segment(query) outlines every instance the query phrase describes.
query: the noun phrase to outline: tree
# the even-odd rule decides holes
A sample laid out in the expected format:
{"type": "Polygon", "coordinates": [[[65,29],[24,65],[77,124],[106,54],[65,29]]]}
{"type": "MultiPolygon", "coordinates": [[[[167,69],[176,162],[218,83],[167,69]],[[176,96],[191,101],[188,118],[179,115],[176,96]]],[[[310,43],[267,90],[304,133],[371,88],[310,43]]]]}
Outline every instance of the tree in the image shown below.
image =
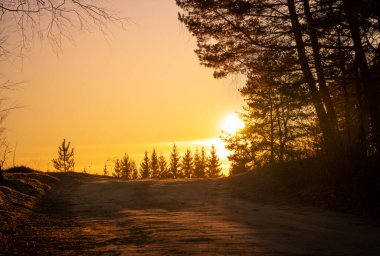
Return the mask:
{"type": "Polygon", "coordinates": [[[134,160],[130,159],[128,155],[126,153],[121,159],[120,161],[121,175],[124,178],[128,179],[132,179],[132,176],[135,171],[137,168],[135,163],[134,160]]]}
{"type": "Polygon", "coordinates": [[[104,33],[107,29],[107,24],[120,21],[121,19],[117,18],[108,10],[103,6],[93,0],[85,0],[81,1],[73,0],[64,1],[56,0],[52,0],[48,2],[35,0],[0,1],[0,10],[2,14],[3,27],[0,28],[7,36],[12,37],[12,46],[6,45],[6,39],[1,44],[1,49],[8,53],[13,50],[15,42],[21,44],[21,51],[26,48],[30,47],[29,42],[37,33],[40,38],[47,38],[54,49],[59,51],[63,38],[70,38],[69,30],[72,29],[88,30],[95,25],[98,29],[104,33]]]}
{"type": "Polygon", "coordinates": [[[168,164],[164,156],[165,155],[160,154],[159,159],[158,157],[159,174],[159,178],[167,178],[169,177],[168,164]]]}
{"type": "Polygon", "coordinates": [[[133,179],[137,179],[136,174],[138,178],[138,173],[136,164],[134,160],[130,158],[126,153],[121,159],[117,158],[115,161],[114,171],[113,176],[117,178],[133,179]]]}
{"type": "MultiPolygon", "coordinates": [[[[357,148],[365,155],[380,153],[380,109],[378,79],[380,71],[380,60],[378,39],[379,29],[379,1],[369,0],[346,0],[342,1],[332,0],[321,1],[309,0],[294,1],[256,0],[237,0],[233,1],[215,0],[211,1],[195,0],[177,0],[177,5],[184,11],[179,14],[179,18],[197,39],[197,47],[196,52],[202,64],[215,69],[214,76],[220,78],[235,73],[240,73],[249,77],[259,78],[264,75],[277,77],[286,76],[292,86],[287,89],[301,92],[306,106],[312,106],[315,117],[320,130],[324,155],[330,162],[339,163],[349,151],[357,152],[357,148]],[[263,65],[263,60],[269,56],[276,56],[275,60],[263,65]],[[342,132],[353,134],[358,139],[343,135],[342,132]],[[356,130],[357,134],[350,132],[356,130]]],[[[278,89],[282,83],[273,83],[274,89],[278,89]]]]}
{"type": "MultiPolygon", "coordinates": [[[[11,151],[4,135],[5,129],[3,126],[3,123],[7,117],[9,111],[19,108],[19,107],[4,106],[3,104],[6,99],[7,98],[0,98],[0,153],[0,182],[4,180],[3,174],[3,170],[5,166],[7,158],[8,155],[11,151]]],[[[9,81],[4,81],[6,82],[0,82],[0,94],[5,91],[14,89],[14,87],[18,85],[17,83],[13,83],[9,81]]],[[[0,61],[3,56],[5,50],[4,49],[0,49],[0,61]]],[[[13,152],[13,161],[16,161],[15,160],[15,149],[13,152]]],[[[2,48],[1,45],[1,38],[0,41],[0,48],[2,48]]],[[[15,164],[14,162],[12,163],[15,164]]]]}
{"type": "Polygon", "coordinates": [[[118,157],[115,161],[114,167],[114,171],[112,175],[117,178],[121,178],[122,176],[122,168],[121,163],[119,158],[118,157]]]}
{"type": "Polygon", "coordinates": [[[140,174],[142,179],[147,179],[151,177],[150,159],[149,158],[148,153],[149,152],[145,151],[145,155],[143,161],[140,165],[140,174]]]}
{"type": "Polygon", "coordinates": [[[169,172],[170,178],[171,178],[175,179],[180,177],[180,157],[176,146],[174,142],[170,158],[170,163],[169,172]]]}
{"type": "Polygon", "coordinates": [[[136,180],[139,179],[139,173],[136,163],[135,165],[135,161],[133,165],[131,168],[131,178],[132,180],[136,180]]]}
{"type": "Polygon", "coordinates": [[[216,178],[221,176],[221,173],[222,169],[220,168],[221,164],[219,158],[216,153],[216,150],[214,145],[212,145],[210,153],[210,155],[207,160],[207,177],[216,178]]]}
{"type": "Polygon", "coordinates": [[[193,157],[191,152],[188,148],[182,159],[181,166],[181,173],[182,173],[184,178],[191,178],[193,175],[193,168],[194,170],[193,161],[193,157]]]}
{"type": "Polygon", "coordinates": [[[153,150],[150,161],[150,165],[152,178],[159,178],[160,174],[160,170],[159,167],[157,154],[155,149],[153,149],[153,150]]]}
{"type": "Polygon", "coordinates": [[[201,149],[201,152],[198,151],[198,147],[195,151],[194,156],[194,166],[193,177],[196,178],[204,178],[206,175],[207,160],[205,148],[203,146],[201,149]]]}
{"type": "Polygon", "coordinates": [[[9,147],[4,138],[1,142],[0,147],[0,183],[4,181],[3,172],[4,167],[6,163],[7,157],[7,156],[11,151],[10,152],[9,147]]]}
{"type": "Polygon", "coordinates": [[[109,174],[107,167],[107,164],[105,164],[103,168],[103,176],[108,176],[109,174]]]}
{"type": "Polygon", "coordinates": [[[66,145],[66,140],[64,139],[58,150],[58,158],[52,160],[55,169],[65,172],[72,171],[74,171],[75,162],[74,159],[74,148],[70,148],[70,143],[69,141],[66,145]]]}
{"type": "MultiPolygon", "coordinates": [[[[296,85],[299,81],[297,77],[290,77],[286,75],[262,71],[259,76],[249,76],[244,87],[239,89],[245,101],[244,112],[240,115],[245,124],[245,128],[239,131],[235,134],[223,134],[222,138],[227,144],[227,148],[234,152],[229,157],[234,169],[231,173],[241,172],[265,165],[272,165],[276,163],[282,163],[285,161],[303,159],[314,155],[320,151],[320,147],[315,146],[318,144],[320,133],[315,122],[315,114],[311,104],[305,104],[305,89],[296,85]]],[[[277,56],[267,56],[263,61],[263,65],[268,65],[275,60],[277,56]]]]}

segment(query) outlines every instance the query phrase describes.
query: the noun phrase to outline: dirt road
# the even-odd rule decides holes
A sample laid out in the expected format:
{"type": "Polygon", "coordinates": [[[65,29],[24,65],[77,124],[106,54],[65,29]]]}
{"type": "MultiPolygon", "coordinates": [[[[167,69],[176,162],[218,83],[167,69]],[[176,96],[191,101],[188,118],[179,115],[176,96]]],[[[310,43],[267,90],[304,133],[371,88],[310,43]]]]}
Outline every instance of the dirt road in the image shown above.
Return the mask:
{"type": "Polygon", "coordinates": [[[129,182],[108,178],[69,174],[56,174],[62,183],[41,203],[40,210],[28,224],[16,250],[16,254],[57,255],[213,255],[380,255],[380,229],[359,218],[327,211],[300,207],[261,205],[233,197],[227,182],[223,180],[165,181],[135,181],[129,182]]]}

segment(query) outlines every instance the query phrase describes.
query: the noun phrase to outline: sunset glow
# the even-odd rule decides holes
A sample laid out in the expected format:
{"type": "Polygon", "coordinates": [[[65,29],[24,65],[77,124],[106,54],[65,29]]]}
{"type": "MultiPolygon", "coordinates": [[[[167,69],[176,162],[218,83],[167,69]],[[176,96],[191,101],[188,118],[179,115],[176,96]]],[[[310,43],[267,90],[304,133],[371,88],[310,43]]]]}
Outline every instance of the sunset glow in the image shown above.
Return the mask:
{"type": "Polygon", "coordinates": [[[240,129],[244,128],[244,122],[240,119],[236,113],[232,113],[234,114],[230,114],[224,118],[222,126],[222,129],[223,131],[231,134],[234,133],[240,129]]]}
{"type": "MultiPolygon", "coordinates": [[[[62,41],[62,50],[59,56],[50,48],[48,41],[41,41],[36,39],[23,62],[1,62],[2,74],[12,81],[26,81],[20,89],[12,91],[8,97],[13,104],[24,108],[11,112],[5,123],[7,140],[12,147],[17,146],[14,161],[10,160],[7,164],[25,165],[42,170],[54,170],[51,161],[56,155],[58,146],[65,137],[75,149],[76,170],[80,171],[85,168],[91,172],[101,172],[107,159],[128,154],[134,157],[137,163],[141,160],[145,150],[151,152],[153,148],[168,156],[173,142],[186,141],[190,146],[193,141],[206,141],[210,138],[219,138],[221,129],[220,121],[227,112],[239,111],[244,102],[236,88],[245,82],[230,78],[214,80],[212,69],[202,67],[193,51],[196,46],[194,37],[179,23],[177,14],[179,10],[174,0],[156,1],[117,0],[111,2],[121,15],[128,18],[124,29],[116,25],[110,26],[110,34],[106,37],[96,30],[91,33],[80,33],[72,32],[72,41],[62,41]]],[[[225,156],[219,143],[215,143],[220,157],[225,156]]]]}

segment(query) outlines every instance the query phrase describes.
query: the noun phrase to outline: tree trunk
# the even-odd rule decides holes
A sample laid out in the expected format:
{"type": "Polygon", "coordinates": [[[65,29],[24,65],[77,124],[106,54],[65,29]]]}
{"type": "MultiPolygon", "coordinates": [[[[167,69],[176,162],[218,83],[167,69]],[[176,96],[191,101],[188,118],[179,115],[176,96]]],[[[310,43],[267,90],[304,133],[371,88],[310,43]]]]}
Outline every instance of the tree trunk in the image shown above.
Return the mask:
{"type": "Polygon", "coordinates": [[[341,84],[343,93],[344,101],[344,124],[345,136],[343,140],[347,152],[351,154],[355,155],[357,148],[356,138],[352,141],[351,123],[350,121],[351,115],[350,111],[352,111],[352,105],[350,104],[351,98],[349,94],[346,76],[347,72],[345,65],[344,54],[342,50],[341,30],[337,29],[336,33],[337,33],[338,38],[336,47],[338,48],[338,58],[339,68],[342,74],[341,80],[341,84]]]}
{"type": "MultiPolygon", "coordinates": [[[[318,81],[320,93],[323,101],[326,108],[326,112],[332,127],[330,128],[334,129],[336,134],[339,134],[338,122],[336,112],[332,101],[330,95],[329,90],[327,86],[323,67],[320,53],[320,49],[318,41],[318,36],[316,32],[316,26],[314,20],[310,11],[309,0],[303,0],[304,8],[305,15],[308,26],[309,33],[312,49],[312,53],[318,81]]],[[[337,143],[339,143],[339,137],[336,137],[337,143]]]]}
{"type": "Polygon", "coordinates": [[[288,117],[286,113],[285,114],[284,104],[285,104],[283,100],[282,95],[280,95],[281,114],[281,121],[283,128],[283,139],[281,143],[281,148],[283,160],[286,152],[286,148],[289,137],[288,121],[288,117]]]}
{"type": "Polygon", "coordinates": [[[365,53],[361,39],[359,25],[358,26],[357,16],[354,9],[354,3],[350,0],[344,0],[343,2],[350,31],[353,42],[354,49],[355,53],[355,58],[358,66],[360,79],[363,85],[363,91],[366,102],[367,101],[374,140],[376,151],[379,158],[380,156],[380,122],[379,103],[379,99],[378,92],[376,88],[376,82],[372,78],[371,74],[365,54],[365,53]]]}
{"type": "Polygon", "coordinates": [[[361,159],[362,160],[364,160],[367,155],[367,149],[366,132],[367,120],[369,119],[365,117],[368,115],[366,109],[368,109],[363,101],[362,85],[360,81],[360,77],[358,73],[357,67],[354,73],[355,75],[355,84],[356,94],[358,105],[358,118],[359,122],[358,127],[358,137],[359,135],[358,152],[361,159]]]}
{"type": "Polygon", "coordinates": [[[276,110],[276,115],[278,128],[279,132],[278,131],[279,139],[279,152],[278,154],[279,158],[279,162],[282,164],[284,161],[284,146],[283,131],[281,123],[281,120],[279,108],[277,105],[276,110]]]}
{"type": "Polygon", "coordinates": [[[272,166],[274,163],[274,126],[273,111],[273,107],[272,92],[272,88],[270,87],[269,91],[269,95],[270,113],[270,165],[272,166]]]}
{"type": "Polygon", "coordinates": [[[316,111],[319,123],[322,133],[324,141],[324,147],[328,158],[333,161],[337,159],[340,150],[339,146],[336,142],[336,139],[340,137],[332,123],[331,125],[331,120],[329,119],[324,107],[323,103],[314,78],[310,68],[306,54],[305,47],[302,36],[301,26],[298,19],[294,0],[287,0],[289,14],[292,26],[292,29],[295,39],[298,56],[299,63],[302,69],[303,75],[306,81],[311,97],[312,102],[316,111]]]}

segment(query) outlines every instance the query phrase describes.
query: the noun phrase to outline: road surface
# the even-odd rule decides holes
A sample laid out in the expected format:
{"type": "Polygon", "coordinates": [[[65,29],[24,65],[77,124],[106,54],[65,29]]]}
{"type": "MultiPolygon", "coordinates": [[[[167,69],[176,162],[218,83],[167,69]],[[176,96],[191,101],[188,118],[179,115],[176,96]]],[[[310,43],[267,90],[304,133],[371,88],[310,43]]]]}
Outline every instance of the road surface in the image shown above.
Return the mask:
{"type": "Polygon", "coordinates": [[[236,197],[225,179],[218,180],[166,181],[125,181],[104,177],[73,174],[54,174],[61,180],[60,184],[44,199],[39,208],[20,235],[17,247],[12,249],[14,254],[21,255],[138,255],[380,255],[380,228],[366,220],[349,215],[305,207],[280,205],[266,205],[254,203],[236,197]]]}

